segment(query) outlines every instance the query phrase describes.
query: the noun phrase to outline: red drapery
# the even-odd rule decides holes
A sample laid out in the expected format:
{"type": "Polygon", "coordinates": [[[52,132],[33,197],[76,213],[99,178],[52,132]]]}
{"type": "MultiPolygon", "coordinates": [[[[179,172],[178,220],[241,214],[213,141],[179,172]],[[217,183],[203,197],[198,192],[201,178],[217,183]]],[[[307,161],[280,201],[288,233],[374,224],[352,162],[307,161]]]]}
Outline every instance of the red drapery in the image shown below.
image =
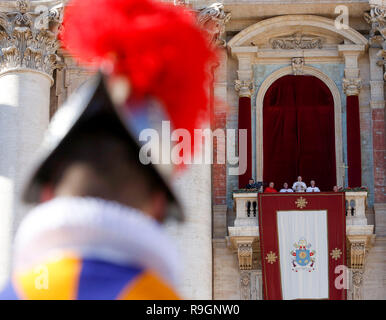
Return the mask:
{"type": "Polygon", "coordinates": [[[248,97],[239,97],[239,121],[238,125],[239,129],[247,129],[247,154],[240,154],[240,162],[247,160],[247,169],[245,173],[239,176],[239,188],[244,188],[248,183],[252,175],[252,158],[251,154],[252,150],[251,137],[251,99],[248,97]],[[244,159],[245,156],[247,156],[247,159],[244,159]]]}
{"type": "Polygon", "coordinates": [[[308,185],[310,180],[314,179],[321,190],[330,191],[336,183],[335,138],[334,115],[334,103],[332,95],[327,86],[320,80],[312,76],[297,76],[289,75],[278,79],[268,90],[264,99],[263,120],[263,143],[264,161],[263,176],[265,182],[274,181],[276,188],[280,189],[285,181],[291,185],[296,179],[300,174],[308,185]]]}
{"type": "Polygon", "coordinates": [[[358,96],[347,96],[347,112],[346,110],[347,117],[347,149],[348,171],[348,183],[349,187],[361,187],[361,160],[360,125],[359,102],[358,96]]]}

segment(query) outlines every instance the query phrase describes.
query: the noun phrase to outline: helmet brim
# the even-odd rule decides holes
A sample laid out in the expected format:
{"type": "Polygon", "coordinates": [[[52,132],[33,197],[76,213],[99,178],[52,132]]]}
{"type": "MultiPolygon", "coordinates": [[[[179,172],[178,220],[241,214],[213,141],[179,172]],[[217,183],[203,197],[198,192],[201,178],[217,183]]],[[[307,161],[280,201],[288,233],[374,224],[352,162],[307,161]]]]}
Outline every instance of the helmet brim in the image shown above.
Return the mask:
{"type": "MultiPolygon", "coordinates": [[[[45,183],[43,177],[47,175],[48,168],[51,167],[53,162],[60,158],[61,154],[61,146],[72,139],[76,139],[76,133],[82,126],[90,121],[97,115],[99,116],[104,114],[112,116],[117,126],[122,127],[120,131],[129,148],[138,154],[141,148],[141,144],[136,135],[136,131],[130,128],[130,121],[126,121],[127,113],[123,113],[119,111],[119,107],[114,105],[107,88],[104,77],[99,73],[81,86],[58,111],[52,120],[48,128],[41,146],[38,151],[29,177],[27,178],[22,198],[25,203],[37,203],[40,201],[42,188],[45,183]]],[[[166,218],[174,218],[180,221],[184,219],[182,208],[178,199],[174,192],[169,180],[155,165],[150,164],[146,167],[154,176],[156,180],[161,182],[168,198],[168,206],[166,214],[166,218]]]]}

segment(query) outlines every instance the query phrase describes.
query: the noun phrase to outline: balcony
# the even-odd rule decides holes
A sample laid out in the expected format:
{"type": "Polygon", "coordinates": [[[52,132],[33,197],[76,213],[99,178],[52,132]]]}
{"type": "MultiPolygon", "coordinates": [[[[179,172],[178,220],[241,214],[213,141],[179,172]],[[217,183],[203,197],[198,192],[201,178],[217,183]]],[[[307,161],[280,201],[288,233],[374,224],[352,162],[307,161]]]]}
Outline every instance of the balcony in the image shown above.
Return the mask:
{"type": "MultiPolygon", "coordinates": [[[[233,192],[234,208],[236,215],[234,226],[228,226],[228,247],[238,255],[239,265],[240,270],[253,270],[259,268],[260,251],[259,242],[259,226],[257,196],[258,191],[241,190],[233,192]]],[[[371,247],[375,238],[373,225],[368,225],[365,214],[367,202],[367,191],[351,191],[345,192],[346,204],[346,231],[348,258],[348,266],[354,269],[360,269],[364,267],[365,259],[366,254],[371,247]],[[358,265],[358,260],[363,261],[358,265]]]]}

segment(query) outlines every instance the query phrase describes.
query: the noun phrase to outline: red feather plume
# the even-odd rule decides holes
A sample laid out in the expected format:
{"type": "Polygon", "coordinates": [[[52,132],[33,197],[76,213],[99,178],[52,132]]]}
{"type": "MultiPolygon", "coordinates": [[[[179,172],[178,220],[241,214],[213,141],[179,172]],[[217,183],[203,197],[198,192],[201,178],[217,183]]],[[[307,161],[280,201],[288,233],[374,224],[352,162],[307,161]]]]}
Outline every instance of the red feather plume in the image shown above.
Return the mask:
{"type": "Polygon", "coordinates": [[[150,0],[72,0],[66,9],[64,20],[64,28],[61,37],[64,46],[82,65],[89,65],[93,62],[100,66],[107,61],[113,62],[115,74],[127,76],[130,81],[132,92],[135,98],[150,96],[158,98],[164,105],[174,127],[186,129],[193,133],[194,128],[199,128],[204,115],[208,114],[209,63],[215,62],[216,56],[209,43],[207,35],[197,24],[194,15],[182,7],[150,0]]]}

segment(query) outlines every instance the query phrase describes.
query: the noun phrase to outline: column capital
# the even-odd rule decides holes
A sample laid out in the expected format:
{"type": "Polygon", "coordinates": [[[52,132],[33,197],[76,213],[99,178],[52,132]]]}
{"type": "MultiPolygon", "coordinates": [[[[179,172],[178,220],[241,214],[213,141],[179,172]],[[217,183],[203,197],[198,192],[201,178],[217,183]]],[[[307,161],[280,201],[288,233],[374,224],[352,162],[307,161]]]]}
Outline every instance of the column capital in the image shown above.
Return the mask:
{"type": "Polygon", "coordinates": [[[359,95],[360,91],[360,90],[362,87],[362,80],[359,78],[343,78],[343,87],[344,93],[348,96],[352,96],[359,95]]]}
{"type": "Polygon", "coordinates": [[[1,45],[0,50],[2,54],[0,56],[0,74],[16,70],[33,70],[47,75],[52,79],[52,74],[54,70],[60,66],[60,59],[56,53],[60,45],[57,38],[61,26],[63,15],[63,8],[65,1],[48,1],[38,6],[29,0],[18,0],[13,2],[13,8],[10,7],[6,12],[0,12],[0,41],[1,45]]]}
{"type": "Polygon", "coordinates": [[[230,48],[233,56],[237,57],[238,63],[238,70],[237,72],[238,76],[238,80],[235,81],[235,89],[239,94],[240,97],[249,97],[252,95],[253,87],[253,80],[252,82],[253,75],[252,66],[253,60],[256,55],[258,48],[251,46],[246,46],[244,47],[238,47],[230,48]]]}
{"type": "Polygon", "coordinates": [[[235,90],[239,93],[239,97],[251,97],[253,90],[253,82],[250,80],[235,80],[235,90]]]}

